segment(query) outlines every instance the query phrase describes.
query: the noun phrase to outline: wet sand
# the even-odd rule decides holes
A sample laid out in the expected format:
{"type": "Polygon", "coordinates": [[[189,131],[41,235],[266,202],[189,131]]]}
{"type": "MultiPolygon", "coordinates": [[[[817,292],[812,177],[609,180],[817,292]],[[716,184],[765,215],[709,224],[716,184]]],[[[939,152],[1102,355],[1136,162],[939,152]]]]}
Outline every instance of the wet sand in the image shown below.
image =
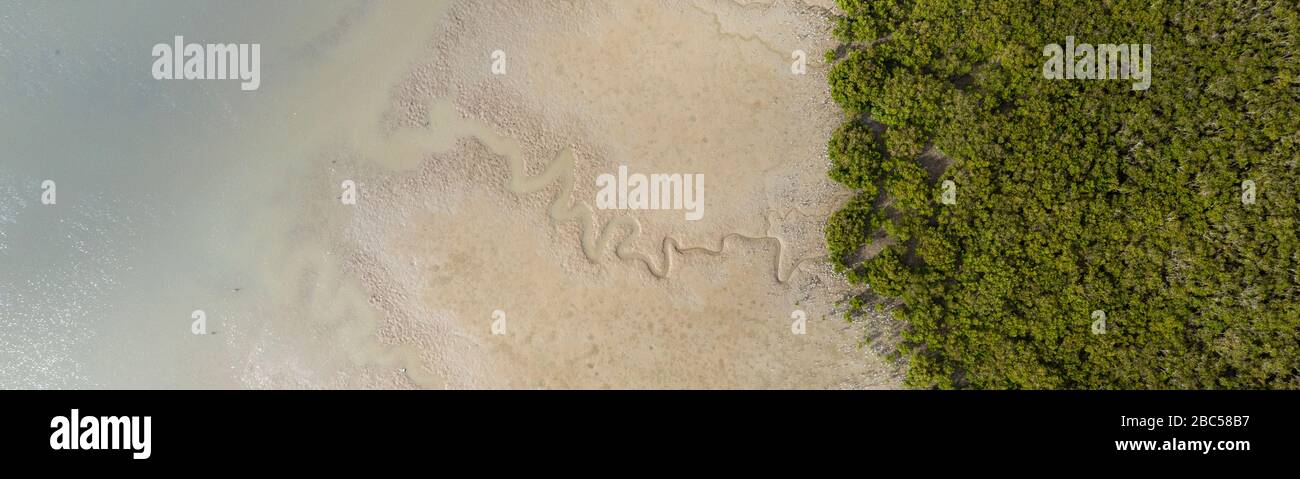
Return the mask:
{"type": "Polygon", "coordinates": [[[488,388],[856,388],[897,386],[898,370],[861,344],[868,331],[842,320],[836,303],[846,291],[825,265],[820,222],[847,194],[825,179],[825,144],[840,115],[828,95],[820,54],[831,46],[827,10],[797,2],[741,5],[729,2],[535,2],[452,2],[442,22],[363,134],[327,142],[318,150],[330,163],[317,185],[352,179],[362,185],[360,201],[348,215],[343,236],[326,248],[343,263],[344,277],[360,278],[366,304],[375,313],[373,328],[354,325],[351,339],[336,335],[363,365],[325,386],[488,388]],[[706,178],[706,214],[701,221],[684,221],[680,211],[594,210],[595,176],[615,172],[620,164],[639,172],[703,173],[706,178]],[[807,75],[791,74],[791,51],[808,52],[807,75]],[[506,53],[506,74],[493,75],[490,57],[495,49],[506,53]],[[791,333],[794,310],[807,314],[806,335],[791,333]],[[506,334],[494,335],[491,326],[504,313],[506,334]]]}

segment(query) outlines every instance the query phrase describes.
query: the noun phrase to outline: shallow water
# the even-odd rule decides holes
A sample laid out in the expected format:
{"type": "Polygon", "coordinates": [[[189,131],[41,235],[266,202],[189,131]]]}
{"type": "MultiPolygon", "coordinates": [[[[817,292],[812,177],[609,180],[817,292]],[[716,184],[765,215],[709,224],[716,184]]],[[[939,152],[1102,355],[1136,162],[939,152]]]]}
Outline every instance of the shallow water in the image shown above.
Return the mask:
{"type": "Polygon", "coordinates": [[[310,255],[313,244],[266,225],[288,225],[301,210],[303,188],[286,179],[324,159],[307,153],[321,137],[346,126],[358,108],[382,108],[387,86],[403,71],[413,49],[435,24],[438,2],[361,2],[353,0],[241,1],[160,0],[129,2],[6,2],[0,6],[0,210],[0,387],[219,387],[249,385],[245,356],[258,347],[275,348],[311,338],[267,339],[269,334],[307,336],[290,328],[267,328],[287,317],[308,318],[332,314],[301,302],[298,311],[285,310],[290,263],[281,260],[287,251],[310,255]],[[192,42],[261,43],[261,89],[241,92],[237,80],[157,81],[150,75],[152,45],[169,42],[177,34],[192,42]],[[211,335],[195,336],[190,331],[192,310],[204,310],[211,335]],[[57,204],[41,205],[41,181],[56,181],[57,204]]]}

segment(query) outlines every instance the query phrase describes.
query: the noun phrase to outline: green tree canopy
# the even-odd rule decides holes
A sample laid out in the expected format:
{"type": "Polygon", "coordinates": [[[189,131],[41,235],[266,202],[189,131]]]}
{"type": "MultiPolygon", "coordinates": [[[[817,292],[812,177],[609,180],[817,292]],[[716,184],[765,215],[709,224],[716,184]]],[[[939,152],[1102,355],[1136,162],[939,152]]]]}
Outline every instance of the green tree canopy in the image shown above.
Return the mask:
{"type": "Polygon", "coordinates": [[[908,383],[917,387],[1031,388],[1300,388],[1300,189],[1300,9],[1294,2],[1260,1],[838,0],[844,14],[834,31],[842,43],[828,81],[848,120],[830,140],[831,177],[859,194],[829,219],[825,234],[835,264],[853,282],[902,302],[895,315],[907,324],[901,347],[909,361],[908,383]],[[1132,80],[1053,80],[1043,76],[1044,46],[1065,43],[1068,35],[1083,44],[1152,44],[1151,88],[1134,91],[1132,80]],[[895,240],[878,255],[862,262],[855,253],[883,229],[895,240]],[[957,184],[957,204],[941,204],[939,185],[946,179],[957,184]],[[1094,310],[1105,313],[1105,334],[1093,334],[1094,310]],[[1243,202],[1243,181],[1254,182],[1254,203],[1243,202]]]}

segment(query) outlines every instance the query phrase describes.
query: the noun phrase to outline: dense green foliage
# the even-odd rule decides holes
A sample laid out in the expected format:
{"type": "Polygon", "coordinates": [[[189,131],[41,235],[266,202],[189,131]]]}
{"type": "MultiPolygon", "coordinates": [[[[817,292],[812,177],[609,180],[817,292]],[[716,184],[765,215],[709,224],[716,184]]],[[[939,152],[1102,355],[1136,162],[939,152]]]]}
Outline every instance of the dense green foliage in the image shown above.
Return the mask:
{"type": "Polygon", "coordinates": [[[1294,1],[1226,1],[838,0],[845,15],[834,30],[841,42],[830,77],[833,96],[849,118],[830,141],[831,177],[859,193],[829,220],[825,234],[837,267],[854,283],[902,303],[894,312],[906,325],[901,347],[909,361],[908,381],[915,387],[1032,388],[1300,388],[1300,170],[1300,9],[1294,1]],[[1050,80],[1043,77],[1044,46],[1064,43],[1068,34],[1081,43],[1152,44],[1154,58],[1150,90],[1134,91],[1129,80],[1050,80]],[[878,255],[862,262],[855,253],[882,229],[894,240],[878,255]],[[940,203],[940,184],[947,179],[957,184],[957,204],[940,203]],[[1105,333],[1094,335],[1092,311],[1105,311],[1105,333]],[[1243,180],[1256,183],[1255,203],[1243,203],[1243,180]]]}

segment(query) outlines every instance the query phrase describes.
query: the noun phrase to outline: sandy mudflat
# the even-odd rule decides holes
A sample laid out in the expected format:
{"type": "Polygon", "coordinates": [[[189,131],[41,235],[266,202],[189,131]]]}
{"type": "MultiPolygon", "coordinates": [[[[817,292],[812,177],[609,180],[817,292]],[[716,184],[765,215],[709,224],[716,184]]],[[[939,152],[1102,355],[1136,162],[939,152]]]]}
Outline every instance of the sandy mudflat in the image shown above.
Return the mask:
{"type": "MultiPolygon", "coordinates": [[[[832,45],[825,7],[784,0],[768,3],[700,0],[665,2],[450,2],[422,45],[421,50],[393,83],[383,104],[354,114],[360,119],[349,133],[318,141],[305,183],[336,186],[345,178],[361,183],[361,201],[336,220],[306,220],[294,230],[306,237],[322,232],[329,238],[291,261],[298,269],[322,256],[337,264],[339,288],[322,293],[319,285],[331,266],[312,265],[302,302],[332,295],[338,320],[307,324],[317,340],[347,350],[292,362],[269,356],[274,346],[251,348],[244,381],[251,386],[514,388],[857,388],[897,386],[900,371],[860,342],[881,324],[848,324],[839,317],[843,281],[825,267],[821,220],[848,195],[825,178],[825,144],[840,115],[828,94],[821,54],[832,45]],[[704,173],[706,213],[701,221],[685,221],[681,211],[594,210],[596,175],[616,172],[620,164],[640,173],[704,173]],[[807,51],[807,75],[790,73],[791,52],[807,51]],[[794,310],[807,313],[807,335],[791,334],[794,310]],[[506,75],[491,74],[491,53],[506,52],[506,75]],[[505,314],[506,335],[493,335],[491,328],[497,310],[505,314]]],[[[317,218],[331,207],[312,205],[301,218],[317,218]]]]}

